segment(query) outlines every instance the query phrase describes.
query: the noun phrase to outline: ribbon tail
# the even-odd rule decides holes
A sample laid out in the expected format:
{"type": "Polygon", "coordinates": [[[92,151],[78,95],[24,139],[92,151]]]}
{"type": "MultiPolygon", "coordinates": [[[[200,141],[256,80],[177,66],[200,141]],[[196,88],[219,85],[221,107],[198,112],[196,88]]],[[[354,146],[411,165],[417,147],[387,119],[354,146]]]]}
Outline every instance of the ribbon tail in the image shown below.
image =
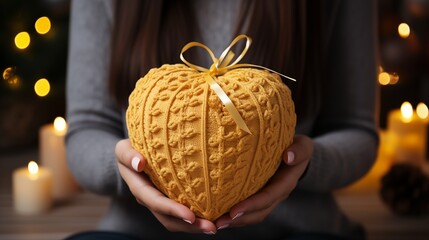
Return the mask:
{"type": "Polygon", "coordinates": [[[236,123],[239,128],[246,132],[250,134],[252,134],[250,130],[244,120],[241,116],[237,109],[230,99],[220,86],[210,75],[205,75],[205,79],[210,86],[210,87],[216,94],[227,109],[233,119],[236,123]]]}

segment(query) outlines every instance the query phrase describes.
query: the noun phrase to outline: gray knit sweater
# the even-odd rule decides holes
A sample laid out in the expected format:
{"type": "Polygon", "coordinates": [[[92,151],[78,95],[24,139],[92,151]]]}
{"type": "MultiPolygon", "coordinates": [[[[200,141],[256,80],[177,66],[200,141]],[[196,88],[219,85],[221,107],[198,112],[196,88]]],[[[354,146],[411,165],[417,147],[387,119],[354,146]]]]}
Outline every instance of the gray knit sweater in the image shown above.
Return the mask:
{"type": "MultiPolygon", "coordinates": [[[[319,111],[298,122],[296,132],[313,137],[316,146],[307,173],[287,200],[283,201],[262,223],[253,226],[220,230],[215,236],[168,232],[146,208],[137,203],[119,174],[116,163],[114,149],[117,141],[127,137],[124,116],[124,109],[118,109],[107,92],[107,84],[110,53],[110,37],[113,21],[113,8],[111,0],[74,0],[72,4],[72,8],[67,80],[67,117],[69,124],[69,130],[67,136],[67,152],[69,165],[73,173],[81,185],[88,190],[111,197],[111,207],[99,224],[99,229],[124,232],[149,239],[281,239],[289,233],[300,232],[321,232],[335,234],[350,238],[362,238],[359,226],[351,222],[343,214],[335,202],[332,192],[357,180],[367,172],[375,159],[378,141],[376,127],[376,52],[375,25],[375,2],[368,0],[344,1],[331,1],[332,6],[327,6],[328,30],[329,36],[325,45],[329,54],[327,60],[326,71],[329,76],[324,84],[332,86],[321,94],[321,102],[319,111]]],[[[233,15],[222,12],[229,8],[213,8],[218,12],[206,11],[207,15],[197,13],[197,18],[210,18],[212,14],[224,14],[223,21],[233,21],[233,15]]],[[[227,44],[213,36],[205,35],[204,39],[212,42],[206,43],[216,49],[227,44]]],[[[229,34],[230,29],[216,29],[216,33],[229,34]]],[[[194,1],[202,11],[207,5],[194,1]]],[[[224,5],[231,1],[225,0],[224,5]]],[[[212,28],[217,28],[215,22],[212,28]]]]}

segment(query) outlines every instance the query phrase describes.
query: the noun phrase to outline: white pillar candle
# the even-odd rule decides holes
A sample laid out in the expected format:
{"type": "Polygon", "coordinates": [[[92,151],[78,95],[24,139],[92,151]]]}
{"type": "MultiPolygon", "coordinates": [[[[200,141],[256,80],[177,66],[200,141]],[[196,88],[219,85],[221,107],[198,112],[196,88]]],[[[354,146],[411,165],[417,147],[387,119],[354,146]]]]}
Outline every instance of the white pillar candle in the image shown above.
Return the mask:
{"type": "Polygon", "coordinates": [[[427,125],[424,120],[416,115],[410,103],[406,102],[402,104],[401,109],[397,109],[390,112],[388,116],[387,134],[388,139],[386,152],[394,163],[412,163],[420,166],[425,160],[426,152],[426,144],[427,138],[426,133],[427,125]]]}
{"type": "Polygon", "coordinates": [[[42,213],[48,210],[52,204],[52,176],[49,170],[44,168],[39,168],[37,164],[31,160],[27,167],[17,169],[13,173],[13,200],[15,211],[20,214],[29,215],[42,213]]]}
{"type": "Polygon", "coordinates": [[[47,124],[42,127],[39,132],[39,152],[41,163],[41,165],[47,168],[52,172],[53,178],[53,190],[52,192],[54,200],[65,200],[75,194],[79,190],[78,185],[69,170],[66,159],[65,137],[67,125],[64,119],[60,117],[56,117],[54,124],[47,124]]]}

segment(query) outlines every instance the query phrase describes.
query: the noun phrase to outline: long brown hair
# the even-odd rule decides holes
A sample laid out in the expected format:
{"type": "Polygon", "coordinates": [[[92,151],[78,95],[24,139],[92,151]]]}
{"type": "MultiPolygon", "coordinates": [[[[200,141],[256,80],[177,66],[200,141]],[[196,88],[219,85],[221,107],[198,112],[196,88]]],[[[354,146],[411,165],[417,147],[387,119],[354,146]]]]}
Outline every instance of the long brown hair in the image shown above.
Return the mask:
{"type": "MultiPolygon", "coordinates": [[[[242,62],[257,64],[267,67],[298,79],[297,83],[292,83],[288,80],[284,81],[292,90],[297,112],[298,119],[317,109],[318,96],[317,92],[320,73],[321,33],[321,15],[318,1],[290,0],[274,0],[270,1],[254,0],[242,1],[236,31],[237,35],[243,33],[253,38],[253,44],[245,58],[242,62]],[[244,29],[245,24],[248,28],[244,29]]],[[[109,86],[111,92],[121,106],[126,106],[128,96],[134,87],[136,81],[154,67],[158,67],[165,63],[178,63],[180,50],[187,42],[200,40],[199,34],[189,1],[183,0],[130,0],[116,2],[114,16],[114,25],[112,37],[112,44],[109,86]]]]}

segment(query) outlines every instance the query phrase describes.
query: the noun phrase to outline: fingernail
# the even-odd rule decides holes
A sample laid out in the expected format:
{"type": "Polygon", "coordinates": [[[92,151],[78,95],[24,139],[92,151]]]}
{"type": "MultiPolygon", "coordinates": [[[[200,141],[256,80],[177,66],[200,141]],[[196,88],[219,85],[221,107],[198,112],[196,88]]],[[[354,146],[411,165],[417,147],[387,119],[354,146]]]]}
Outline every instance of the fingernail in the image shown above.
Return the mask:
{"type": "Polygon", "coordinates": [[[216,233],[213,231],[206,231],[208,232],[204,232],[204,234],[210,235],[214,235],[216,233]]]}
{"type": "Polygon", "coordinates": [[[132,159],[132,163],[131,161],[132,166],[135,171],[139,172],[139,166],[141,161],[140,158],[136,157],[135,157],[133,158],[132,159]]]}
{"type": "Polygon", "coordinates": [[[287,154],[288,158],[287,160],[287,164],[291,164],[293,163],[295,159],[295,155],[292,151],[288,151],[287,154]]]}
{"type": "Polygon", "coordinates": [[[226,228],[229,227],[229,224],[225,224],[225,225],[219,227],[217,230],[221,230],[226,228]]]}
{"type": "Polygon", "coordinates": [[[187,219],[183,219],[183,221],[187,222],[188,224],[192,224],[192,222],[191,221],[187,219]]]}
{"type": "Polygon", "coordinates": [[[245,213],[242,212],[240,212],[236,214],[232,219],[233,220],[234,220],[240,217],[245,213]]]}

